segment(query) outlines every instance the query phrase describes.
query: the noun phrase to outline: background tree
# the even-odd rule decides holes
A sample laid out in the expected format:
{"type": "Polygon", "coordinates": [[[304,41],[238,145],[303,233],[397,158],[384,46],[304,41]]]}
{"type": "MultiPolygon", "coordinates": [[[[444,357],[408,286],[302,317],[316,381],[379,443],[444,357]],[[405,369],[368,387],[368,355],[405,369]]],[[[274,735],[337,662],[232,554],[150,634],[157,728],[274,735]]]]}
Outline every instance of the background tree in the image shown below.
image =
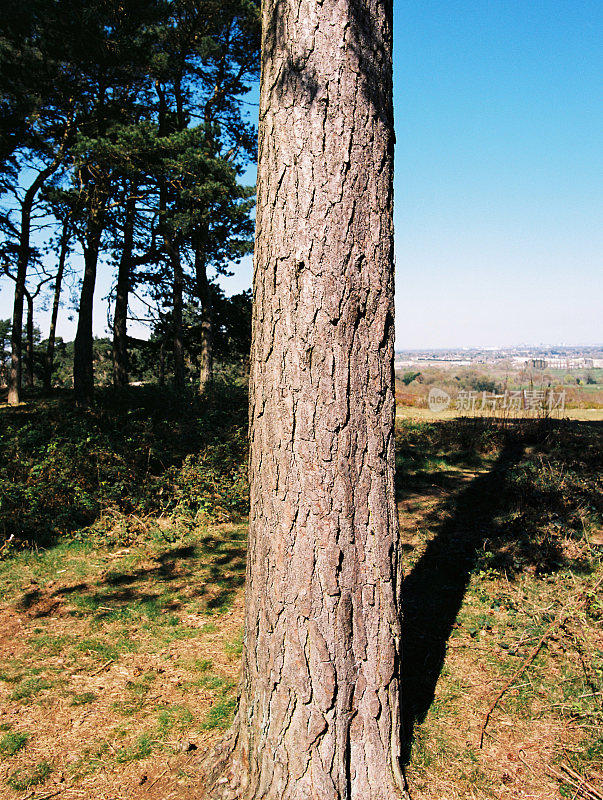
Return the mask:
{"type": "Polygon", "coordinates": [[[74,347],[74,389],[80,405],[90,404],[93,394],[93,316],[97,269],[110,253],[116,270],[114,311],[112,315],[114,383],[122,386],[128,382],[128,311],[130,295],[136,285],[139,298],[164,307],[164,320],[170,320],[171,362],[178,388],[183,389],[186,372],[183,321],[184,309],[193,299],[202,313],[203,368],[197,363],[204,384],[211,379],[213,323],[211,272],[224,273],[251,249],[250,191],[238,185],[244,164],[255,154],[254,129],[246,120],[240,101],[258,72],[258,4],[253,0],[173,0],[129,0],[125,5],[112,0],[91,6],[81,0],[34,0],[25,10],[10,2],[6,26],[0,37],[0,74],[5,80],[0,102],[13,126],[0,124],[0,175],[4,206],[1,213],[3,258],[12,259],[8,270],[16,280],[11,403],[19,400],[24,299],[36,288],[28,284],[29,261],[42,236],[38,231],[31,249],[31,214],[38,214],[63,243],[58,249],[45,382],[49,385],[62,277],[71,241],[84,259],[74,347]],[[68,240],[62,236],[65,214],[70,217],[68,240]],[[31,61],[32,80],[22,73],[31,61]]]}

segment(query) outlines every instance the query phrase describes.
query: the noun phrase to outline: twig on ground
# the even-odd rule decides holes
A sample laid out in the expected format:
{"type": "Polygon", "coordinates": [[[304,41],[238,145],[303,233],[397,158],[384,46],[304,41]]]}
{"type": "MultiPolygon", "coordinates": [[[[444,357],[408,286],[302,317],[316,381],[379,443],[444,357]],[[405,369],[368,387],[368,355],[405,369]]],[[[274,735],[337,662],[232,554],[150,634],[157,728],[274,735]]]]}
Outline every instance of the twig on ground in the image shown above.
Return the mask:
{"type": "Polygon", "coordinates": [[[483,747],[484,734],[491,715],[505,693],[512,685],[515,681],[535,659],[547,639],[561,623],[565,617],[567,613],[565,606],[549,626],[545,632],[526,658],[513,674],[506,682],[490,704],[486,713],[480,729],[479,748],[483,747]]]}
{"type": "Polygon", "coordinates": [[[31,791],[30,793],[24,796],[21,800],[49,800],[65,791],[67,787],[64,787],[53,792],[41,794],[36,796],[36,790],[31,791]]]}
{"type": "Polygon", "coordinates": [[[91,676],[95,676],[101,672],[108,666],[116,660],[112,658],[110,659],[109,659],[105,662],[96,670],[90,673],[91,676]]]}
{"type": "MultiPolygon", "coordinates": [[[[491,715],[505,693],[513,684],[516,680],[535,659],[545,642],[554,631],[564,623],[570,611],[571,599],[559,612],[536,644],[522,663],[513,674],[509,680],[505,683],[489,706],[480,729],[479,748],[483,747],[484,734],[491,715]]],[[[601,577],[591,591],[595,591],[603,581],[601,577]]]]}
{"type": "Polygon", "coordinates": [[[145,788],[145,791],[149,789],[153,786],[165,775],[170,771],[171,767],[171,766],[168,759],[166,768],[164,771],[154,778],[154,780],[149,783],[145,788]]]}
{"type": "Polygon", "coordinates": [[[581,775],[566,765],[562,764],[559,766],[563,772],[560,772],[549,765],[546,770],[558,780],[566,783],[578,791],[576,792],[587,800],[603,800],[603,795],[599,790],[595,788],[581,775]]]}

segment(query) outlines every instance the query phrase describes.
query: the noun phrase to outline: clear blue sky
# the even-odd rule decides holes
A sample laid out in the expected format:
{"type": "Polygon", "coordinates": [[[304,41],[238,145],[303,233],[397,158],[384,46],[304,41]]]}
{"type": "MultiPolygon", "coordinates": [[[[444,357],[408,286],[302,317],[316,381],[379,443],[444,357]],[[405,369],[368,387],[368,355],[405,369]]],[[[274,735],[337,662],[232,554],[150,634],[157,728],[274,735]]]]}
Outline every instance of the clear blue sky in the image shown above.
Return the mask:
{"type": "MultiPolygon", "coordinates": [[[[603,54],[603,3],[571,0],[395,0],[395,107],[397,140],[395,190],[397,321],[397,348],[555,343],[582,344],[603,342],[603,54]]],[[[106,327],[105,297],[110,277],[101,273],[95,329],[101,335],[106,327]]],[[[242,264],[234,277],[223,284],[232,293],[250,285],[251,266],[242,264]]],[[[9,293],[3,285],[0,316],[9,316],[9,293]]],[[[71,337],[74,326],[62,325],[62,334],[71,337]]]]}
{"type": "Polygon", "coordinates": [[[397,138],[396,171],[397,346],[406,347],[555,342],[573,344],[603,341],[602,321],[603,229],[603,3],[580,0],[465,0],[396,1],[395,5],[395,105],[397,138]]]}

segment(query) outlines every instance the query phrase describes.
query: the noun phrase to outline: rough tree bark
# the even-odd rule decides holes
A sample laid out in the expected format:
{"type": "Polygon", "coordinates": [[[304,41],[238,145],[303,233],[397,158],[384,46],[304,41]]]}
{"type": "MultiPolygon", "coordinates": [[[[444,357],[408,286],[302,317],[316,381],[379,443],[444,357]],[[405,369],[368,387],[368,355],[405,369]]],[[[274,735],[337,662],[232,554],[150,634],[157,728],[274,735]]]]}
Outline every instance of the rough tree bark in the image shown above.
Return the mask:
{"type": "Polygon", "coordinates": [[[32,389],[34,385],[34,302],[32,294],[25,288],[25,295],[27,303],[26,334],[26,376],[28,388],[32,389]]]}
{"type": "Polygon", "coordinates": [[[210,386],[213,380],[213,310],[210,286],[207,276],[207,268],[201,251],[198,247],[195,253],[195,268],[197,288],[197,294],[201,304],[200,346],[199,373],[199,392],[202,396],[210,386]]]}
{"type": "Polygon", "coordinates": [[[221,783],[209,783],[209,796],[270,800],[390,800],[405,795],[401,766],[399,677],[400,647],[398,529],[394,490],[394,401],[393,378],[394,309],[392,204],[393,144],[391,50],[392,0],[264,0],[263,41],[250,416],[251,507],[246,598],[246,621],[240,705],[230,740],[231,754],[221,783]]]}
{"type": "Polygon", "coordinates": [[[67,143],[71,134],[73,120],[71,116],[67,122],[62,140],[55,157],[50,164],[39,172],[25,193],[21,206],[21,221],[18,251],[11,340],[11,361],[9,373],[8,400],[8,405],[18,405],[20,400],[22,373],[22,337],[23,309],[30,250],[31,218],[34,204],[37,194],[50,176],[54,174],[61,164],[67,143]]]}
{"type": "Polygon", "coordinates": [[[180,392],[184,390],[185,384],[184,352],[183,345],[183,303],[184,275],[182,267],[181,257],[178,247],[172,243],[169,248],[169,254],[173,272],[172,331],[172,344],[174,364],[174,387],[180,392]]]}
{"type": "Polygon", "coordinates": [[[165,386],[165,345],[162,340],[159,351],[159,361],[158,380],[158,384],[161,388],[165,386]]]}
{"type": "Polygon", "coordinates": [[[21,205],[21,215],[13,312],[11,342],[11,360],[8,384],[8,405],[19,405],[22,380],[22,342],[24,301],[26,290],[26,283],[30,252],[31,217],[36,196],[46,180],[56,171],[58,163],[53,162],[50,166],[40,172],[36,177],[26,192],[21,205]]]}
{"type": "Polygon", "coordinates": [[[47,392],[51,389],[53,368],[54,364],[54,352],[56,337],[56,331],[62,283],[67,257],[69,250],[70,228],[70,220],[66,220],[63,225],[61,240],[57,273],[55,280],[52,311],[47,346],[44,361],[44,388],[47,392]]]}
{"type": "Polygon", "coordinates": [[[136,209],[136,199],[131,195],[126,202],[122,249],[118,272],[113,327],[113,381],[115,387],[122,388],[128,386],[128,369],[127,320],[128,304],[132,267],[132,259],[134,239],[134,229],[136,209]]]}
{"type": "Polygon", "coordinates": [[[76,402],[82,406],[92,405],[94,390],[93,350],[93,303],[102,229],[102,221],[95,215],[90,225],[84,245],[84,273],[80,297],[77,329],[74,344],[74,391],[76,402]]]}

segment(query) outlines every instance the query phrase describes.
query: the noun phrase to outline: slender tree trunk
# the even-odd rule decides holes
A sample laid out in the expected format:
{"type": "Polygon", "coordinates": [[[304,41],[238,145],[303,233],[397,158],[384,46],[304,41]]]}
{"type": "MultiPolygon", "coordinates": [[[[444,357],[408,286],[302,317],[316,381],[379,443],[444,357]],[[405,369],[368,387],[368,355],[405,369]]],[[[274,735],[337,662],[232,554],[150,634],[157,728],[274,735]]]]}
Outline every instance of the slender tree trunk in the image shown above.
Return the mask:
{"type": "Polygon", "coordinates": [[[177,390],[183,391],[185,387],[185,376],[183,342],[183,300],[184,278],[180,253],[177,246],[171,243],[169,252],[173,271],[173,293],[172,326],[172,341],[174,364],[174,385],[177,390]]]}
{"type": "Polygon", "coordinates": [[[60,297],[65,266],[69,248],[69,221],[66,221],[63,226],[57,273],[55,281],[53,301],[50,326],[46,351],[44,361],[44,388],[48,391],[51,389],[54,360],[54,352],[56,336],[56,330],[60,301],[60,297]]]}
{"type": "Polygon", "coordinates": [[[32,389],[34,386],[34,336],[34,324],[33,317],[34,313],[33,304],[33,297],[26,289],[25,294],[27,302],[26,342],[26,363],[27,371],[26,375],[28,388],[32,389]]]}
{"type": "Polygon", "coordinates": [[[62,159],[65,145],[71,130],[71,121],[66,128],[63,142],[53,162],[40,172],[26,191],[21,208],[21,224],[17,260],[17,271],[15,288],[11,342],[11,362],[9,374],[9,382],[8,401],[9,405],[17,405],[20,401],[22,370],[22,342],[23,308],[30,249],[31,218],[33,206],[38,192],[47,180],[58,168],[62,159]]]}
{"type": "Polygon", "coordinates": [[[165,346],[163,340],[160,345],[159,356],[159,361],[158,384],[161,388],[165,386],[165,346]]]}
{"type": "Polygon", "coordinates": [[[93,351],[93,302],[100,246],[101,229],[98,223],[92,223],[88,233],[87,240],[84,249],[84,274],[81,291],[78,319],[78,323],[74,345],[74,390],[76,401],[80,406],[87,406],[92,405],[94,390],[93,351]]]}
{"type": "Polygon", "coordinates": [[[263,41],[250,416],[250,467],[251,503],[246,598],[246,621],[240,706],[233,729],[234,748],[224,782],[211,788],[209,794],[257,800],[390,800],[403,796],[399,688],[400,648],[398,526],[394,488],[394,417],[393,352],[394,339],[392,194],[393,146],[391,50],[392,3],[373,0],[264,0],[263,41]]]}
{"type": "Polygon", "coordinates": [[[210,288],[205,261],[199,249],[195,253],[195,264],[197,292],[201,305],[200,355],[199,364],[199,392],[202,396],[210,386],[213,380],[213,308],[210,288]]]}
{"type": "Polygon", "coordinates": [[[128,385],[128,358],[127,335],[127,315],[132,266],[132,259],[136,206],[135,197],[130,197],[126,202],[126,208],[123,246],[119,265],[114,316],[113,333],[113,379],[115,387],[124,387],[128,385]]]}
{"type": "Polygon", "coordinates": [[[25,195],[21,210],[21,224],[18,251],[12,324],[11,345],[11,359],[8,383],[8,405],[17,405],[20,401],[22,378],[22,349],[23,311],[30,246],[31,215],[36,194],[43,182],[39,175],[25,195]]]}

